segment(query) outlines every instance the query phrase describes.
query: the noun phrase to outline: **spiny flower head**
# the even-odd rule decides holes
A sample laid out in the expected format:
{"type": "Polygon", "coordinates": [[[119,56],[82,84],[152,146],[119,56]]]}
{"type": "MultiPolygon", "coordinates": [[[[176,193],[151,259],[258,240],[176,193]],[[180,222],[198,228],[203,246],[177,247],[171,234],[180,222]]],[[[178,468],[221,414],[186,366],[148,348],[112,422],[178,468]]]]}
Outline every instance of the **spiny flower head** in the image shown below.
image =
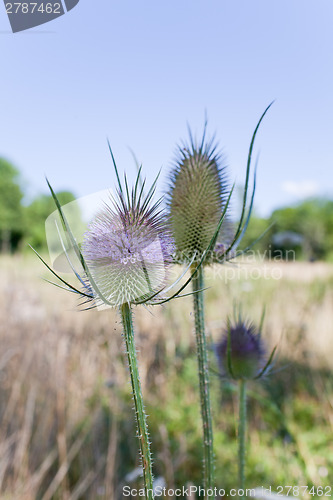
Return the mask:
{"type": "MultiPolygon", "coordinates": [[[[189,129],[190,143],[178,146],[171,176],[171,182],[167,197],[171,230],[175,240],[177,255],[178,260],[188,262],[195,256],[200,259],[209,246],[218,226],[222,212],[227,202],[230,191],[226,177],[226,170],[222,154],[217,151],[217,145],[213,140],[206,142],[206,124],[200,145],[194,139],[189,129]]],[[[231,230],[225,218],[216,240],[218,244],[227,246],[231,237],[226,235],[231,230]]],[[[204,264],[212,262],[216,256],[214,250],[206,256],[204,264]]]]}
{"type": "Polygon", "coordinates": [[[233,230],[228,214],[233,187],[230,190],[226,177],[226,170],[221,153],[217,152],[217,143],[213,140],[206,142],[206,122],[202,139],[199,145],[194,139],[189,129],[190,140],[189,144],[183,144],[177,148],[177,154],[174,162],[170,185],[167,195],[167,203],[171,230],[175,240],[177,261],[191,264],[196,259],[203,265],[214,263],[222,263],[235,257],[235,250],[244,235],[248,225],[252,211],[255,189],[255,172],[252,193],[249,206],[247,206],[252,153],[257,132],[264,117],[270,107],[272,102],[262,114],[253,133],[249,148],[241,214],[233,230]]]}
{"type": "MultiPolygon", "coordinates": [[[[188,268],[172,283],[166,288],[169,267],[174,262],[173,255],[175,250],[174,241],[170,233],[168,219],[160,208],[162,200],[152,203],[157,181],[157,177],[146,195],[144,193],[146,181],[142,179],[140,166],[134,188],[130,191],[125,177],[125,188],[123,189],[113,155],[110,147],[112,159],[118,182],[117,198],[111,197],[109,202],[99,211],[90,223],[84,237],[82,245],[79,245],[73,233],[60,203],[49,182],[47,182],[57,208],[61,230],[55,217],[55,230],[58,235],[65,257],[80,285],[76,286],[62,278],[34,249],[36,254],[51,273],[57,278],[58,282],[46,281],[58,287],[75,294],[83,301],[80,305],[91,304],[84,309],[90,309],[98,306],[107,307],[121,306],[126,303],[135,305],[144,304],[151,305],[162,304],[188,294],[180,294],[191,281],[192,275],[169,295],[166,294],[178,284],[185,275],[188,268]]],[[[197,272],[199,264],[192,274],[197,272]]]]}
{"type": "Polygon", "coordinates": [[[236,380],[241,379],[245,380],[259,378],[265,373],[271,364],[275,351],[273,350],[268,360],[266,358],[266,352],[261,337],[261,331],[253,324],[245,322],[239,317],[233,325],[228,319],[227,327],[223,333],[222,339],[216,346],[216,352],[222,373],[236,380]]]}
{"type": "MultiPolygon", "coordinates": [[[[115,306],[125,303],[134,303],[138,300],[144,300],[162,289],[166,285],[167,269],[172,261],[171,255],[174,251],[173,241],[166,223],[166,219],[159,210],[159,203],[150,206],[148,197],[143,197],[143,189],[138,194],[138,184],[129,196],[125,196],[122,190],[118,189],[118,200],[113,200],[100,211],[91,222],[85,235],[82,247],[82,253],[90,273],[102,296],[111,304],[115,306]]],[[[150,191],[149,198],[153,195],[150,191]]]]}

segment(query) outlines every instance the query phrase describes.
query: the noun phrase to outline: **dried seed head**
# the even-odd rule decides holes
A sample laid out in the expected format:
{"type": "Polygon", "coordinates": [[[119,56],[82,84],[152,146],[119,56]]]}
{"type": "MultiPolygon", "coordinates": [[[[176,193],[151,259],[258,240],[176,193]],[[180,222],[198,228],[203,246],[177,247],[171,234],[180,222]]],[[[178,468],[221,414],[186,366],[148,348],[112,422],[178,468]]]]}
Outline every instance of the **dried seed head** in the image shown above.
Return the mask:
{"type": "MultiPolygon", "coordinates": [[[[194,141],[190,131],[190,145],[185,147],[179,147],[177,156],[174,162],[170,188],[167,197],[171,229],[175,240],[177,256],[178,261],[190,262],[195,254],[199,259],[208,247],[215,233],[224,207],[229,194],[228,184],[225,177],[225,168],[221,154],[216,153],[217,145],[212,141],[205,143],[205,129],[202,140],[199,145],[194,141]]],[[[230,240],[230,225],[225,218],[217,242],[227,245],[230,240]]],[[[214,261],[214,251],[206,258],[205,265],[214,261]]]]}
{"type": "Polygon", "coordinates": [[[223,335],[221,342],[216,345],[216,352],[222,372],[235,379],[252,379],[257,377],[264,368],[265,360],[265,354],[260,335],[255,326],[251,324],[249,326],[240,319],[234,326],[229,324],[223,335]]]}
{"type": "Polygon", "coordinates": [[[165,219],[158,210],[158,205],[150,207],[146,200],[137,199],[133,195],[126,203],[122,193],[119,193],[119,203],[113,200],[112,205],[105,206],[90,224],[85,236],[82,248],[82,253],[92,277],[101,293],[111,305],[117,306],[126,303],[131,303],[151,297],[165,286],[167,275],[167,269],[171,263],[171,255],[174,251],[173,240],[167,228],[165,219]]]}

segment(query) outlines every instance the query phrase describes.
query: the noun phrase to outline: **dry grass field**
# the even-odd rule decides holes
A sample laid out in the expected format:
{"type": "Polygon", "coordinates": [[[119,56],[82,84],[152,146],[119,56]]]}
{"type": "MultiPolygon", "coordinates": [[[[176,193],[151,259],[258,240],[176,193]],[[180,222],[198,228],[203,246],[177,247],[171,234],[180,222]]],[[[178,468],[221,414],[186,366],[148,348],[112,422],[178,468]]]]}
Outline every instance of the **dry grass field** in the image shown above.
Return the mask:
{"type": "MultiPolygon", "coordinates": [[[[0,500],[37,500],[121,499],[123,484],[141,484],[135,473],[139,463],[128,374],[117,312],[112,310],[79,312],[75,297],[42,281],[40,277],[50,277],[36,257],[30,256],[0,257],[0,500]]],[[[278,343],[278,356],[272,371],[264,380],[251,384],[249,398],[249,420],[248,486],[309,485],[332,486],[333,468],[333,265],[321,263],[255,263],[249,261],[241,265],[207,269],[206,313],[208,329],[212,344],[219,338],[227,316],[231,315],[235,304],[241,304],[244,316],[258,323],[265,305],[264,335],[268,350],[278,343]]],[[[137,308],[135,312],[137,346],[154,456],[154,472],[170,488],[185,484],[201,484],[201,436],[198,402],[196,364],[190,296],[153,309],[137,308]]],[[[211,356],[217,475],[218,486],[228,489],[236,486],[236,445],[237,399],[233,383],[219,378],[212,348],[211,356]]]]}

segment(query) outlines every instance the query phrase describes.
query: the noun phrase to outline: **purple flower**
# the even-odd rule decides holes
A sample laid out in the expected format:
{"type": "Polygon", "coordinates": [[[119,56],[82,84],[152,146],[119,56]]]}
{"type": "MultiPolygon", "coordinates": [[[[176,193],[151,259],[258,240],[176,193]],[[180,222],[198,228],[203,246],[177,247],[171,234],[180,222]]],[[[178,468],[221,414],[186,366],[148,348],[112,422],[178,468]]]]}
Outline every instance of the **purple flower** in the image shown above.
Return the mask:
{"type": "Polygon", "coordinates": [[[150,207],[140,203],[140,199],[129,198],[126,203],[121,193],[119,193],[119,203],[112,199],[112,205],[106,205],[93,219],[85,235],[82,247],[82,253],[93,279],[102,295],[106,298],[108,302],[115,306],[125,303],[132,303],[159,292],[166,285],[167,270],[172,261],[171,255],[174,251],[174,245],[163,216],[158,210],[158,205],[150,207]]]}
{"type": "Polygon", "coordinates": [[[235,379],[250,379],[259,378],[268,367],[268,364],[265,365],[265,350],[262,342],[260,333],[253,324],[247,324],[240,319],[232,326],[229,321],[226,331],[225,329],[222,339],[216,346],[216,352],[222,373],[226,374],[235,379]]]}
{"type": "Polygon", "coordinates": [[[156,187],[157,177],[145,195],[144,191],[146,180],[141,178],[141,166],[134,185],[130,192],[125,174],[125,190],[122,186],[114,159],[110,148],[118,183],[117,197],[110,197],[110,202],[105,204],[89,224],[81,246],[77,242],[63,211],[58,199],[48,181],[49,188],[58,210],[59,216],[66,239],[59,236],[64,253],[75,276],[79,282],[79,287],[65,280],[51,268],[39,254],[35,252],[44,264],[59,281],[51,284],[77,295],[82,299],[81,306],[91,304],[85,309],[90,309],[97,306],[116,307],[127,304],[143,304],[152,305],[163,304],[175,298],[183,297],[181,293],[191,280],[192,276],[169,295],[166,294],[177,285],[188,269],[166,288],[169,275],[169,270],[174,261],[175,244],[169,226],[168,219],[160,207],[162,201],[152,202],[156,187]],[[80,270],[74,265],[69,250],[80,264],[80,270]]]}

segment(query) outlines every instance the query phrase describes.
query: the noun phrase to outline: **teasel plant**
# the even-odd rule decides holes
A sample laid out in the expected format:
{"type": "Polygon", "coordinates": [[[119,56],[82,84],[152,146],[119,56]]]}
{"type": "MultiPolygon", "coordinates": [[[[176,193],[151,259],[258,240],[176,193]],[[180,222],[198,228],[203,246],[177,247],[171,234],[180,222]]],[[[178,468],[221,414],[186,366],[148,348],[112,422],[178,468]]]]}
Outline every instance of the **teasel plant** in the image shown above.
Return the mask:
{"type": "Polygon", "coordinates": [[[221,377],[235,380],[238,384],[238,405],[239,409],[238,426],[238,484],[239,498],[244,500],[245,496],[246,445],[247,411],[247,382],[251,380],[257,380],[263,377],[268,373],[272,366],[277,347],[274,347],[269,356],[267,356],[265,346],[262,340],[262,328],[264,317],[263,313],[259,327],[250,322],[243,320],[240,311],[232,322],[229,317],[227,321],[227,326],[223,333],[220,342],[216,343],[215,350],[219,365],[221,377]]]}
{"type": "Polygon", "coordinates": [[[204,293],[205,286],[204,267],[216,263],[222,264],[235,257],[235,251],[247,228],[253,207],[256,181],[256,168],[254,171],[252,192],[249,194],[252,155],[255,139],[262,120],[273,103],[271,103],[262,114],[254,130],[249,147],[241,213],[237,225],[233,230],[229,214],[230,202],[234,187],[229,185],[222,154],[218,150],[218,144],[214,139],[206,140],[206,121],[201,142],[195,140],[189,127],[189,142],[182,143],[177,147],[175,159],[172,166],[171,179],[167,193],[167,207],[171,232],[176,245],[175,262],[190,266],[192,281],[197,358],[198,362],[199,386],[203,441],[204,486],[206,490],[215,487],[215,476],[212,417],[211,412],[209,369],[207,341],[205,327],[205,316],[204,293]]]}
{"type": "MultiPolygon", "coordinates": [[[[74,275],[78,282],[76,286],[62,277],[33,249],[38,257],[57,280],[48,282],[77,296],[80,308],[84,310],[100,307],[112,307],[118,309],[122,323],[135,411],[146,499],[152,500],[154,496],[151,450],[136,353],[132,308],[138,305],[146,306],[164,304],[173,299],[188,295],[181,293],[190,282],[192,274],[182,285],[178,285],[193,262],[184,271],[171,285],[167,286],[169,268],[173,261],[173,255],[175,250],[173,238],[169,230],[167,218],[161,207],[161,200],[153,202],[157,178],[145,195],[145,181],[142,176],[142,168],[139,168],[134,186],[130,191],[126,175],[122,186],[112,151],[110,146],[110,151],[117,179],[117,194],[105,203],[90,223],[81,244],[77,242],[69,224],[64,211],[51,185],[47,182],[57,209],[60,227],[56,224],[55,230],[60,241],[62,250],[74,275]],[[175,287],[179,289],[172,292],[175,287]]],[[[198,266],[193,269],[196,273],[198,266]]]]}

